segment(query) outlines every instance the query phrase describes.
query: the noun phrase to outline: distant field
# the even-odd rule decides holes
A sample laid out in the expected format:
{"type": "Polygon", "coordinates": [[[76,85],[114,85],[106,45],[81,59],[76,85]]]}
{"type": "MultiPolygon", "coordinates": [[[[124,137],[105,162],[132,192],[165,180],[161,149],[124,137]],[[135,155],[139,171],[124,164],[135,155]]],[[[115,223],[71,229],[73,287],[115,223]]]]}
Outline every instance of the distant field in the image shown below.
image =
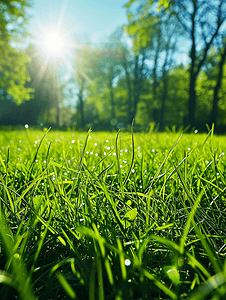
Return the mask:
{"type": "Polygon", "coordinates": [[[225,247],[226,235],[225,162],[226,137],[203,134],[155,133],[102,133],[52,132],[36,131],[29,128],[20,131],[0,132],[0,229],[0,283],[1,299],[96,299],[179,299],[226,299],[226,278],[225,247]]]}

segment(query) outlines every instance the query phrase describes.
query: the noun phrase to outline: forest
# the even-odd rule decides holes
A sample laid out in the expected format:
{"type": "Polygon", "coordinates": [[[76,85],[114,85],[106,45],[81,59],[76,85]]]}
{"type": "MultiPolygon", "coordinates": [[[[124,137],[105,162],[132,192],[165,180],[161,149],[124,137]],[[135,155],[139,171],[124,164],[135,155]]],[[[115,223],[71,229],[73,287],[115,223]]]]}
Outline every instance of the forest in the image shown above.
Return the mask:
{"type": "Polygon", "coordinates": [[[202,131],[214,124],[217,132],[224,132],[226,128],[226,3],[222,0],[152,0],[128,1],[124,7],[127,13],[127,23],[118,28],[101,44],[92,44],[87,36],[74,36],[75,47],[70,50],[71,71],[67,69],[63,61],[55,57],[49,59],[35,42],[23,47],[17,46],[24,42],[28,29],[26,23],[28,17],[25,9],[31,5],[30,1],[8,1],[0,1],[1,34],[0,51],[0,125],[30,125],[63,128],[72,127],[76,129],[85,130],[90,127],[96,130],[110,130],[130,127],[135,118],[135,129],[142,131],[154,126],[162,132],[167,128],[196,128],[202,131]]]}

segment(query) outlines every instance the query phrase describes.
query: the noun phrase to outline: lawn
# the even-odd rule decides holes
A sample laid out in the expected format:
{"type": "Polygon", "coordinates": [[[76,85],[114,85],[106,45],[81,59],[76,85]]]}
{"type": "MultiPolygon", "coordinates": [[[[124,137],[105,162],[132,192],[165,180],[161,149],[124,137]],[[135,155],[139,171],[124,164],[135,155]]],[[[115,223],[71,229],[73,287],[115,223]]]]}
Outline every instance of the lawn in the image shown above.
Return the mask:
{"type": "Polygon", "coordinates": [[[24,300],[41,299],[91,299],[105,300],[144,299],[203,299],[222,300],[226,298],[226,265],[225,260],[226,244],[225,160],[226,138],[222,136],[215,136],[211,130],[208,134],[184,134],[168,132],[164,133],[125,133],[73,132],[39,131],[26,128],[19,131],[0,131],[0,138],[0,283],[1,299],[20,299],[24,300]]]}

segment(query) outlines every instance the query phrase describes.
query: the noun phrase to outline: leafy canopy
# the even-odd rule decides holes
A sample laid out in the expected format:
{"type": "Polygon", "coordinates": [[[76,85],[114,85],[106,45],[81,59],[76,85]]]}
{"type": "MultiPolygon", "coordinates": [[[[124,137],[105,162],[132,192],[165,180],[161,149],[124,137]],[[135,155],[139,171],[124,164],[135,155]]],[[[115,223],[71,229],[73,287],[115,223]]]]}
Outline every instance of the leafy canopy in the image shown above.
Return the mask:
{"type": "Polygon", "coordinates": [[[31,1],[27,0],[20,0],[16,1],[10,0],[0,0],[0,97],[2,98],[6,96],[13,99],[17,104],[21,104],[22,102],[30,99],[31,95],[32,89],[25,87],[26,82],[29,81],[26,65],[30,58],[18,47],[20,42],[22,41],[26,34],[25,27],[28,17],[25,9],[31,5],[31,1]]]}

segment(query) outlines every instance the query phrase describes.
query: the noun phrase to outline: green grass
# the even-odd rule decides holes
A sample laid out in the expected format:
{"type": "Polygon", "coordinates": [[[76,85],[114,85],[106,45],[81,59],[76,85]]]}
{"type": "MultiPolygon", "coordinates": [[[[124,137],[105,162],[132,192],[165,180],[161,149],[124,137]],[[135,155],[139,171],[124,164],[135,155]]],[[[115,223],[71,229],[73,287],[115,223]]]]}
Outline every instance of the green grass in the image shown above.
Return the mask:
{"type": "Polygon", "coordinates": [[[71,132],[44,132],[27,129],[23,131],[0,132],[0,139],[0,285],[1,299],[91,299],[116,299],[208,299],[217,300],[226,298],[226,283],[225,242],[226,238],[225,157],[226,141],[225,137],[216,137],[211,131],[208,135],[196,134],[158,133],[136,134],[122,133],[115,134],[92,132],[87,134],[71,132]]]}

